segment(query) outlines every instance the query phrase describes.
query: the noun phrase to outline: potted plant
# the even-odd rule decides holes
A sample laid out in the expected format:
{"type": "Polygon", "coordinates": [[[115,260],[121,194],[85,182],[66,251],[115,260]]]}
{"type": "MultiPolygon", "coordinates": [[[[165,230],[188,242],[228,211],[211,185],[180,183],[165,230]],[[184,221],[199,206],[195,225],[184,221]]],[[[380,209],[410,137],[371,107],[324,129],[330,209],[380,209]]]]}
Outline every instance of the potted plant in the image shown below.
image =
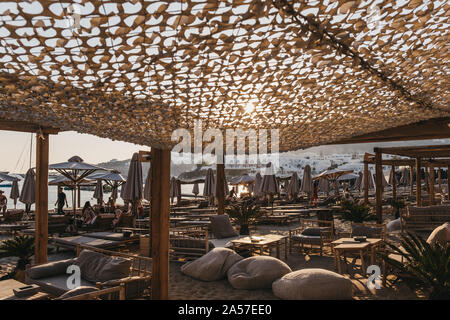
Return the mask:
{"type": "Polygon", "coordinates": [[[244,201],[228,206],[225,210],[229,216],[231,220],[232,220],[240,226],[240,235],[249,235],[249,226],[255,222],[257,218],[263,214],[259,207],[256,204],[256,200],[244,200],[244,201]]]}
{"type": "Polygon", "coordinates": [[[31,263],[31,258],[34,253],[34,238],[26,236],[16,236],[12,239],[4,240],[0,246],[0,257],[18,257],[18,260],[15,269],[9,274],[3,278],[14,278],[19,281],[23,282],[25,277],[25,269],[27,265],[31,263]]]}
{"type": "Polygon", "coordinates": [[[357,223],[362,223],[368,221],[373,221],[378,220],[376,216],[370,213],[370,209],[369,206],[363,204],[359,204],[353,201],[349,200],[343,200],[341,203],[341,207],[342,215],[341,219],[345,221],[349,221],[357,223]]]}
{"type": "Polygon", "coordinates": [[[404,208],[406,206],[404,201],[402,200],[393,199],[389,201],[389,204],[392,205],[395,218],[398,219],[400,216],[400,209],[404,208]]]}
{"type": "Polygon", "coordinates": [[[378,254],[384,261],[398,270],[397,278],[403,281],[412,289],[422,288],[430,291],[429,299],[441,299],[450,300],[450,246],[443,247],[438,242],[433,246],[429,245],[421,236],[409,233],[401,236],[401,240],[398,246],[387,242],[387,246],[392,250],[394,254],[399,255],[403,258],[403,262],[390,258],[390,254],[386,252],[378,254]]]}

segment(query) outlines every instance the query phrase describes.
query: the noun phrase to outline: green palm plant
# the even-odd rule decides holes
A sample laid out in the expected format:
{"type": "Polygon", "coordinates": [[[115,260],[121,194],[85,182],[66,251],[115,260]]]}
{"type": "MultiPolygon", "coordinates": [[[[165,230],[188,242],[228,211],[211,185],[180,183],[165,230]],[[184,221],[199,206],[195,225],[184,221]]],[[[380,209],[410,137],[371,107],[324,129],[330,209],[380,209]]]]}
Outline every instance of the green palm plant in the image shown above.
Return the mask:
{"type": "Polygon", "coordinates": [[[431,290],[430,299],[450,299],[450,246],[444,247],[438,243],[433,246],[429,244],[420,236],[407,233],[407,235],[403,235],[399,246],[391,243],[386,244],[393,252],[403,257],[403,262],[390,258],[388,253],[381,253],[380,256],[385,262],[399,270],[398,278],[403,281],[411,288],[415,289],[420,288],[431,290]]]}
{"type": "Polygon", "coordinates": [[[342,220],[347,221],[358,223],[362,223],[368,221],[374,221],[378,218],[376,216],[370,213],[370,208],[366,205],[359,204],[349,200],[344,200],[341,202],[342,220]]]}
{"type": "Polygon", "coordinates": [[[244,200],[242,202],[228,206],[225,210],[229,216],[231,220],[240,225],[240,235],[249,235],[249,225],[253,224],[263,213],[260,209],[258,205],[256,205],[256,201],[252,200],[244,200]]]}
{"type": "Polygon", "coordinates": [[[30,264],[32,255],[34,254],[34,238],[26,236],[16,236],[12,239],[4,240],[0,246],[0,257],[19,257],[15,269],[7,277],[15,277],[20,271],[24,271],[27,264],[30,264]]]}

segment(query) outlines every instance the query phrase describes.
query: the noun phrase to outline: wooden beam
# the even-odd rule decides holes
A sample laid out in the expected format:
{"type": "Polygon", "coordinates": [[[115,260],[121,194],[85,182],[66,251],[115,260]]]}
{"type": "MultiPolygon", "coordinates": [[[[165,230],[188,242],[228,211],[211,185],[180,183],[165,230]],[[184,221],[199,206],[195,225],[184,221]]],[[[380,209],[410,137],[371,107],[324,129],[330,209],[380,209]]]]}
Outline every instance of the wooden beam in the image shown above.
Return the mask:
{"type": "Polygon", "coordinates": [[[413,196],[414,194],[414,167],[412,164],[410,167],[410,195],[413,196]]]}
{"type": "Polygon", "coordinates": [[[368,163],[366,162],[364,162],[364,181],[363,179],[364,187],[364,203],[367,205],[369,202],[368,197],[369,199],[369,187],[368,189],[369,183],[369,174],[368,163]]]}
{"type": "Polygon", "coordinates": [[[357,143],[380,142],[397,141],[420,140],[435,139],[450,138],[450,128],[448,125],[450,122],[450,117],[445,117],[441,118],[435,118],[392,128],[344,139],[329,144],[348,144],[357,143]]]}
{"type": "Polygon", "coordinates": [[[422,206],[421,189],[421,158],[416,158],[416,198],[417,206],[422,206]]]}
{"type": "Polygon", "coordinates": [[[217,175],[216,173],[217,178],[216,185],[216,195],[218,203],[218,214],[224,214],[225,193],[224,185],[225,183],[225,173],[224,166],[223,162],[222,164],[217,163],[216,167],[217,175]]]}
{"type": "Polygon", "coordinates": [[[49,156],[49,135],[45,133],[41,136],[37,135],[36,140],[36,184],[35,207],[35,264],[42,264],[47,262],[48,232],[48,178],[49,156]]]}
{"type": "Polygon", "coordinates": [[[396,182],[395,169],[395,165],[392,165],[392,167],[391,172],[393,173],[393,177],[391,178],[392,180],[392,195],[394,200],[396,200],[397,196],[396,195],[396,182]]]}
{"type": "Polygon", "coordinates": [[[382,224],[382,198],[383,194],[382,177],[383,173],[382,168],[382,154],[380,150],[381,149],[376,148],[374,149],[375,153],[375,157],[376,161],[375,168],[375,175],[376,181],[375,180],[376,188],[376,211],[377,219],[378,223],[382,224]]]}
{"type": "Polygon", "coordinates": [[[164,300],[168,299],[169,276],[169,227],[170,201],[170,150],[163,150],[152,147],[151,154],[151,172],[152,176],[151,185],[151,220],[152,264],[152,299],[157,300],[164,300]]]}
{"type": "Polygon", "coordinates": [[[44,127],[37,124],[27,122],[23,121],[13,121],[4,119],[0,119],[0,130],[13,131],[24,132],[28,132],[35,133],[40,131],[41,129],[42,133],[50,134],[57,134],[61,130],[59,129],[48,127],[44,127]]]}
{"type": "Polygon", "coordinates": [[[435,191],[434,187],[435,177],[434,167],[432,166],[430,166],[429,171],[430,169],[430,173],[429,177],[430,181],[430,194],[429,192],[430,200],[430,204],[433,205],[434,205],[435,199],[435,191]]]}

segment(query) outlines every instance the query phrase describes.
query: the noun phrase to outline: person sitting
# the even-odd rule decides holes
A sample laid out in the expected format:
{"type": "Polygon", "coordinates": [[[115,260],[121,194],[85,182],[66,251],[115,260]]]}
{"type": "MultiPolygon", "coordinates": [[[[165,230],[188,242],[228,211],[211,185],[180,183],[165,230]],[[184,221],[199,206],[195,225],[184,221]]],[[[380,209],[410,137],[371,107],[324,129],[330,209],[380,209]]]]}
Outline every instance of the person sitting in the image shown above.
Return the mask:
{"type": "Polygon", "coordinates": [[[95,221],[96,215],[94,210],[91,205],[89,201],[87,201],[84,206],[82,210],[81,219],[84,224],[91,224],[95,221]]]}
{"type": "Polygon", "coordinates": [[[122,210],[118,209],[117,209],[114,211],[115,217],[113,220],[113,226],[116,227],[120,220],[120,218],[122,214],[122,210]]]}
{"type": "Polygon", "coordinates": [[[3,190],[0,190],[0,211],[2,211],[4,216],[6,214],[7,206],[7,197],[2,193],[4,193],[3,190]]]}

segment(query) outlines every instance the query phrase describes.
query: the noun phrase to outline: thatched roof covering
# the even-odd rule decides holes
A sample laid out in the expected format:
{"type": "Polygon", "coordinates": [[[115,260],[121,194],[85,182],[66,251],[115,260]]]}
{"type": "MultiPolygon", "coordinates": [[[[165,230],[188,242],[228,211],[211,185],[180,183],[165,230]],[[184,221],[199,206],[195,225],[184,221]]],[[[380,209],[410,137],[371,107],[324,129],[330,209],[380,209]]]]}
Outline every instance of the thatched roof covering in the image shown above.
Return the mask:
{"type": "Polygon", "coordinates": [[[431,118],[450,116],[448,93],[449,53],[448,1],[379,1],[378,7],[371,7],[371,1],[298,1],[293,4],[288,0],[258,1],[242,0],[216,1],[186,0],[181,2],[132,0],[126,3],[118,0],[99,0],[61,1],[37,0],[33,1],[7,1],[0,8],[0,119],[27,121],[42,125],[146,145],[169,148],[172,131],[177,128],[192,128],[194,119],[202,119],[205,127],[224,129],[228,128],[255,129],[280,128],[280,151],[322,144],[431,118]]]}

